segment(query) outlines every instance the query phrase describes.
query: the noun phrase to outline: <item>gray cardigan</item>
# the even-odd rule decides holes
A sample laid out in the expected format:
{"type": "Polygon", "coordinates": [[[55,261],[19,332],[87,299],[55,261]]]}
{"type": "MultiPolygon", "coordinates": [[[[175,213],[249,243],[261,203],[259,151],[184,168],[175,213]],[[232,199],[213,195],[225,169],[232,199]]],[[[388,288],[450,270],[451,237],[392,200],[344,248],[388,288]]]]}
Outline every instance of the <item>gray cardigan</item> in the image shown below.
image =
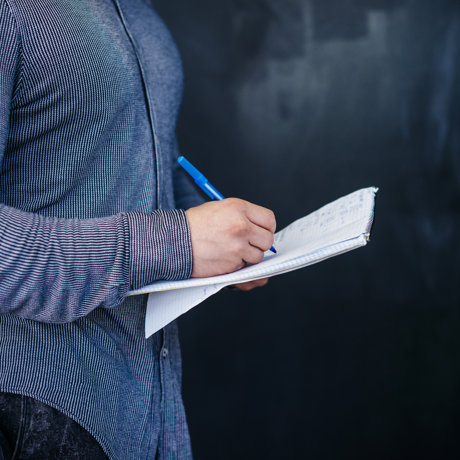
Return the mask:
{"type": "Polygon", "coordinates": [[[193,266],[190,237],[184,211],[175,209],[198,203],[197,196],[174,165],[177,154],[175,128],[182,92],[182,70],[173,40],[147,0],[0,0],[0,390],[34,397],[66,413],[93,434],[111,459],[153,459],[157,450],[161,458],[191,458],[190,442],[180,393],[181,377],[180,353],[175,323],[147,340],[143,336],[146,297],[125,298],[128,291],[159,279],[179,279],[189,277],[193,266]]]}

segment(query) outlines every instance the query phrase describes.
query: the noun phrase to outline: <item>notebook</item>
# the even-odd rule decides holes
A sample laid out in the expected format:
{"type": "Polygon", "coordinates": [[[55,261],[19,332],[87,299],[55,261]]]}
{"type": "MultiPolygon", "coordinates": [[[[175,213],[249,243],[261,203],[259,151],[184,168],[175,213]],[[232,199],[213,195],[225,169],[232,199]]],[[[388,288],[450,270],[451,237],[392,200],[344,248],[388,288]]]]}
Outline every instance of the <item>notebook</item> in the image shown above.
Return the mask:
{"type": "Polygon", "coordinates": [[[306,216],[299,219],[275,234],[274,243],[277,254],[267,251],[259,264],[248,266],[232,273],[206,278],[198,278],[176,281],[159,281],[132,292],[128,295],[135,295],[149,293],[145,324],[145,333],[148,337],[226,286],[234,284],[278,275],[302,268],[366,245],[369,239],[374,215],[375,194],[379,190],[375,187],[368,187],[354,192],[328,204],[306,216]]]}

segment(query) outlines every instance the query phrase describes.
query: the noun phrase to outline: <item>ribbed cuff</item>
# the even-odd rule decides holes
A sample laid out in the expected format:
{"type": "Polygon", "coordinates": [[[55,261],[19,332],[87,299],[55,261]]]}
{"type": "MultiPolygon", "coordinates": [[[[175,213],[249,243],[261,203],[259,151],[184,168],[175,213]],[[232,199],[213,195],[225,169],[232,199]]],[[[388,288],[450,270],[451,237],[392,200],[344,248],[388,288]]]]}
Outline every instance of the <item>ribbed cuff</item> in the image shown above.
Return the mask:
{"type": "Polygon", "coordinates": [[[184,210],[156,210],[151,214],[147,214],[134,212],[126,214],[128,220],[130,240],[130,281],[131,289],[138,289],[157,280],[175,280],[191,278],[193,258],[190,232],[184,210]]]}

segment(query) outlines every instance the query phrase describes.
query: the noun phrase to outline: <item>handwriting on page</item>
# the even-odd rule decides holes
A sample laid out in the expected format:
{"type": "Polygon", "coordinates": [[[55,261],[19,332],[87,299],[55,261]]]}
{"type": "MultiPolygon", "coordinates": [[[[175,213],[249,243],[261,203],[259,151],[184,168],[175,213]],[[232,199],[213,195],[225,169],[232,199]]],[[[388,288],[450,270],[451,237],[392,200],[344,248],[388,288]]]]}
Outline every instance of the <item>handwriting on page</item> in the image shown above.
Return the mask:
{"type": "MultiPolygon", "coordinates": [[[[275,244],[280,255],[284,253],[296,250],[300,247],[315,245],[317,240],[323,237],[333,235],[338,238],[345,238],[347,233],[354,233],[356,225],[360,226],[362,218],[367,216],[368,210],[369,189],[364,189],[356,193],[331,203],[301,219],[297,220],[275,235],[275,244]]],[[[374,194],[372,191],[372,201],[374,194]]]]}

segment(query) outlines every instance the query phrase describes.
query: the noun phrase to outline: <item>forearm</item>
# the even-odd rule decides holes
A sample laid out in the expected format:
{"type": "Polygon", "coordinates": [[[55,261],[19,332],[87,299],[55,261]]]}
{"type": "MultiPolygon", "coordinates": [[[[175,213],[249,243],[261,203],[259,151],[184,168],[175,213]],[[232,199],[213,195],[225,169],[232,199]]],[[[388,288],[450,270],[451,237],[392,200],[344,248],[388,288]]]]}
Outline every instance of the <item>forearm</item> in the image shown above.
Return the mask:
{"type": "Polygon", "coordinates": [[[47,322],[69,322],[86,315],[97,307],[114,308],[123,301],[128,291],[159,279],[177,279],[189,277],[192,269],[192,258],[189,231],[183,211],[156,211],[152,214],[128,213],[104,218],[83,220],[50,218],[0,205],[0,313],[13,313],[26,318],[47,322]]]}

